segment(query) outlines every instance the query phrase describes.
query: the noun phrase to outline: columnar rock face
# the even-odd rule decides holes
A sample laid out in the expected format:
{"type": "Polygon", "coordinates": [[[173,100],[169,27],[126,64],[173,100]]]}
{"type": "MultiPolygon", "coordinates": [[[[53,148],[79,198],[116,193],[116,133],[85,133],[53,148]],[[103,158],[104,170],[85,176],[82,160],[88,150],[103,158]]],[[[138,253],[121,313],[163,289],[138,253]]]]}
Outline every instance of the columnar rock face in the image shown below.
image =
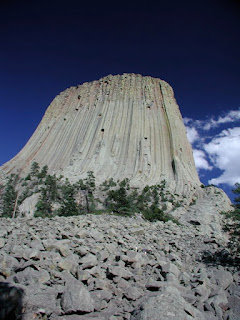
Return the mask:
{"type": "Polygon", "coordinates": [[[125,74],[114,76],[110,75],[99,80],[72,87],[59,94],[50,105],[38,127],[29,141],[19,154],[2,167],[3,172],[8,173],[18,170],[22,173],[26,173],[34,160],[42,166],[47,164],[50,172],[60,173],[74,181],[86,176],[87,171],[93,171],[98,184],[109,178],[118,179],[130,178],[130,184],[137,187],[142,186],[156,184],[165,179],[171,188],[179,192],[186,193],[195,186],[200,184],[194,163],[191,146],[187,140],[185,129],[179,109],[174,98],[173,90],[166,82],[159,79],[135,74],[125,74]]]}

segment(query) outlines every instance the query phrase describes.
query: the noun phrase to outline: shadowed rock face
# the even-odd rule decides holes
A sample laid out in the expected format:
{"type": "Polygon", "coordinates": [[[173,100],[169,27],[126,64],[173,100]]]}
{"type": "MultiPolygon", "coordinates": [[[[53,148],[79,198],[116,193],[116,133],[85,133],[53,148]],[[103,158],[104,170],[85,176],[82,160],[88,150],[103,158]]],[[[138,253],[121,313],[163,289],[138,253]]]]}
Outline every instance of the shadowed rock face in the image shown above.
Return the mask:
{"type": "Polygon", "coordinates": [[[129,178],[131,185],[141,187],[147,184],[156,184],[165,179],[170,188],[182,193],[186,193],[195,186],[200,184],[194,163],[191,146],[187,140],[185,129],[179,109],[174,98],[173,90],[165,81],[155,78],[132,74],[110,75],[99,80],[69,88],[58,95],[49,106],[42,120],[31,138],[18,155],[4,165],[1,169],[7,174],[18,170],[22,173],[27,173],[33,161],[39,162],[40,166],[47,164],[51,173],[60,173],[74,181],[86,176],[87,171],[93,171],[98,184],[109,178],[120,179],[129,178]]]}

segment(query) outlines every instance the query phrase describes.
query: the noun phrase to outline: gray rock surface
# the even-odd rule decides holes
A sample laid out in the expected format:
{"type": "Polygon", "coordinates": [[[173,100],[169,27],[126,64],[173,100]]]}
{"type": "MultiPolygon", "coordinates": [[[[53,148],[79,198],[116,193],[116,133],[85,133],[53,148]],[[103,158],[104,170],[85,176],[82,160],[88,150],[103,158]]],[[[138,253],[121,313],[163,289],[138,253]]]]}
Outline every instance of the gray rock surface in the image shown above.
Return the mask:
{"type": "MultiPolygon", "coordinates": [[[[122,75],[110,75],[98,80],[67,89],[61,93],[52,101],[39,125],[29,141],[19,154],[0,168],[0,173],[9,174],[18,170],[23,174],[28,172],[33,161],[39,163],[40,167],[47,165],[50,173],[62,174],[73,182],[86,177],[88,171],[94,171],[98,184],[110,178],[115,180],[129,178],[131,185],[141,187],[147,184],[152,185],[160,183],[164,178],[168,183],[170,189],[188,196],[193,195],[195,187],[201,186],[194,163],[192,149],[187,139],[186,132],[178,106],[175,100],[173,91],[169,84],[162,80],[152,77],[126,73],[122,75]]],[[[32,213],[31,204],[25,202],[21,210],[32,213]]]]}
{"type": "Polygon", "coordinates": [[[86,287],[80,281],[69,275],[68,274],[65,284],[63,294],[62,293],[61,305],[65,313],[90,312],[94,311],[94,300],[92,299],[90,294],[86,287]]]}
{"type": "Polygon", "coordinates": [[[113,320],[166,319],[200,319],[214,320],[239,319],[240,279],[239,274],[234,268],[217,265],[207,265],[201,260],[202,252],[207,251],[213,253],[222,250],[226,244],[225,239],[208,235],[196,226],[190,224],[186,226],[160,222],[151,223],[138,216],[129,218],[111,215],[85,215],[76,217],[55,217],[51,219],[32,218],[0,219],[0,230],[6,230],[1,235],[5,245],[0,250],[0,281],[21,289],[24,293],[22,300],[23,320],[48,320],[109,319],[113,320]]]}
{"type": "Polygon", "coordinates": [[[194,319],[201,320],[207,320],[207,318],[198,310],[192,306],[183,298],[178,290],[174,287],[168,286],[159,294],[155,297],[149,298],[147,302],[143,306],[143,312],[141,312],[140,317],[141,320],[166,320],[164,319],[173,320],[177,319],[180,320],[190,320],[194,319]]]}

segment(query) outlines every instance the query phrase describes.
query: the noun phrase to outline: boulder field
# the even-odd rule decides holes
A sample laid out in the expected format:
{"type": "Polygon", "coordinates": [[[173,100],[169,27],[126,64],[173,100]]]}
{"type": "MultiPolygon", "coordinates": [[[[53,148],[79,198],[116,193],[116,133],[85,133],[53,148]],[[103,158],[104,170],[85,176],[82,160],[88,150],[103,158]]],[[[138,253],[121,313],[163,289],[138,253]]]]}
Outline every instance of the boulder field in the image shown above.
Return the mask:
{"type": "Polygon", "coordinates": [[[171,221],[164,223],[159,221],[152,223],[146,221],[139,215],[132,217],[125,217],[110,215],[83,215],[72,217],[54,217],[50,219],[32,218],[0,219],[0,290],[6,286],[15,292],[17,302],[10,296],[0,312],[1,320],[6,314],[7,303],[10,304],[9,311],[17,313],[21,309],[23,313],[22,320],[79,320],[83,319],[116,320],[166,320],[212,320],[223,319],[235,320],[240,319],[240,275],[237,269],[223,264],[228,256],[225,240],[207,235],[196,225],[177,225],[171,221]],[[216,264],[207,264],[203,257],[213,257],[217,252],[221,254],[221,258],[216,264]],[[15,304],[11,309],[17,309],[10,311],[12,300],[15,304]]]}

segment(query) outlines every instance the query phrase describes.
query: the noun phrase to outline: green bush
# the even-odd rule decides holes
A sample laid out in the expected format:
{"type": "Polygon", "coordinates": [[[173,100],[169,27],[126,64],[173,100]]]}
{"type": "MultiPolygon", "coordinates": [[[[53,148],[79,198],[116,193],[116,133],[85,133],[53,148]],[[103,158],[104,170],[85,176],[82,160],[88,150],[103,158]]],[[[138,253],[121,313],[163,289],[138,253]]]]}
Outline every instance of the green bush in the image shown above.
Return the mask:
{"type": "Polygon", "coordinates": [[[234,211],[223,213],[224,214],[226,218],[225,225],[225,230],[229,233],[230,237],[229,242],[229,248],[233,257],[236,258],[240,258],[240,184],[236,182],[236,187],[233,191],[237,196],[234,200],[235,204],[234,207],[234,211]]]}
{"type": "Polygon", "coordinates": [[[164,217],[164,214],[162,210],[154,206],[152,206],[148,208],[143,211],[143,215],[145,219],[152,222],[155,221],[159,220],[163,221],[164,217]]]}
{"type": "Polygon", "coordinates": [[[161,221],[166,222],[170,220],[171,221],[177,224],[179,224],[179,223],[174,217],[169,214],[164,213],[164,211],[157,207],[153,205],[143,211],[143,215],[145,219],[152,222],[157,221],[161,221]]]}
{"type": "Polygon", "coordinates": [[[109,190],[107,193],[107,196],[105,200],[105,204],[107,208],[111,210],[115,213],[121,214],[124,215],[130,215],[136,212],[136,193],[134,192],[129,192],[130,188],[129,181],[129,179],[124,179],[118,184],[116,189],[109,190]]]}
{"type": "MultiPolygon", "coordinates": [[[[115,189],[111,189],[111,185],[106,182],[104,184],[105,187],[108,186],[107,196],[105,200],[105,204],[107,208],[111,210],[115,213],[123,215],[131,215],[135,213],[142,213],[144,218],[149,221],[156,221],[160,220],[165,222],[170,220],[176,223],[178,222],[170,215],[164,213],[163,209],[166,209],[166,205],[161,206],[161,201],[165,200],[165,195],[164,190],[166,182],[164,180],[160,185],[148,186],[144,187],[140,194],[138,193],[137,189],[131,190],[128,179],[125,179],[117,184],[112,181],[112,185],[115,189]]],[[[177,207],[181,204],[177,202],[177,207]]]]}

